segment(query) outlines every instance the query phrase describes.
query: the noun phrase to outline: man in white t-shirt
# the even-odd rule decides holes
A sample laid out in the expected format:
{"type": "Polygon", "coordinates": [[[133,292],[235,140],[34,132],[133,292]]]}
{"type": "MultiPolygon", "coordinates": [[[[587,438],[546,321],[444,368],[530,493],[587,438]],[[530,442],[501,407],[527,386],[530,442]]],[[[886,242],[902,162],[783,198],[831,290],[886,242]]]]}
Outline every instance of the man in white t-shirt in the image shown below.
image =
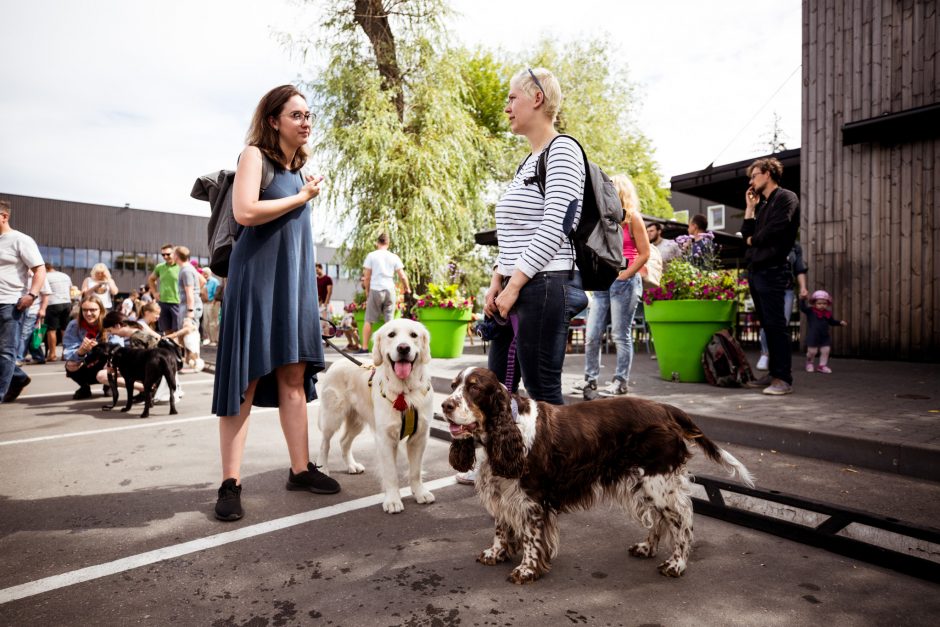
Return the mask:
{"type": "Polygon", "coordinates": [[[361,353],[368,353],[373,323],[378,322],[381,317],[386,323],[392,319],[397,298],[395,282],[396,275],[401,279],[405,295],[410,293],[410,286],[400,258],[388,250],[389,238],[386,233],[382,233],[377,237],[376,250],[369,253],[363,263],[364,273],[363,281],[367,296],[366,311],[363,332],[361,353]]]}
{"type": "Polygon", "coordinates": [[[6,200],[0,200],[0,403],[13,401],[30,382],[30,378],[15,364],[15,354],[21,331],[21,323],[27,309],[39,300],[39,294],[45,282],[46,272],[42,257],[34,240],[27,235],[13,229],[10,224],[11,204],[6,200]],[[27,292],[27,284],[30,270],[34,273],[27,292]]]}
{"type": "Polygon", "coordinates": [[[46,269],[47,282],[51,290],[47,304],[45,322],[47,326],[46,345],[46,361],[57,361],[57,335],[64,332],[71,317],[71,298],[70,293],[72,285],[71,278],[66,274],[56,270],[52,263],[46,262],[46,269]]]}

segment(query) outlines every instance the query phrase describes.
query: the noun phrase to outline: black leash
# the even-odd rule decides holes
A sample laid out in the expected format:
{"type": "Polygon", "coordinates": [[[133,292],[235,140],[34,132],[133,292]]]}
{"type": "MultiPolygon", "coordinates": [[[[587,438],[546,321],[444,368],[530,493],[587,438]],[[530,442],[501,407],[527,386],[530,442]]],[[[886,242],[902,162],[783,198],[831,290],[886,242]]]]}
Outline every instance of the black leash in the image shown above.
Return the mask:
{"type": "Polygon", "coordinates": [[[330,337],[323,336],[323,340],[331,347],[346,358],[353,362],[358,366],[362,367],[363,363],[358,360],[332,342],[331,338],[337,336],[337,326],[330,320],[325,319],[321,317],[320,321],[329,324],[333,331],[330,337]]]}

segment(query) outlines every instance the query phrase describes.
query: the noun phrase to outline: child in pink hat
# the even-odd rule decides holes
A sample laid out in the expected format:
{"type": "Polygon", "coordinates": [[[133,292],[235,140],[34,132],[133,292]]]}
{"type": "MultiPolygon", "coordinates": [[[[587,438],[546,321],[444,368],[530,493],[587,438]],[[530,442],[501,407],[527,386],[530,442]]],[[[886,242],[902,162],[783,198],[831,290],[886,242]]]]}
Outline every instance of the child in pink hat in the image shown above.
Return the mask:
{"type": "Polygon", "coordinates": [[[847,326],[847,321],[835,319],[831,314],[832,299],[829,293],[824,290],[816,290],[807,301],[804,297],[800,302],[800,308],[807,318],[807,330],[806,337],[807,351],[805,368],[807,372],[818,372],[830,375],[832,371],[828,366],[831,342],[829,326],[847,326]],[[817,352],[819,356],[819,366],[814,368],[814,362],[817,352]]]}

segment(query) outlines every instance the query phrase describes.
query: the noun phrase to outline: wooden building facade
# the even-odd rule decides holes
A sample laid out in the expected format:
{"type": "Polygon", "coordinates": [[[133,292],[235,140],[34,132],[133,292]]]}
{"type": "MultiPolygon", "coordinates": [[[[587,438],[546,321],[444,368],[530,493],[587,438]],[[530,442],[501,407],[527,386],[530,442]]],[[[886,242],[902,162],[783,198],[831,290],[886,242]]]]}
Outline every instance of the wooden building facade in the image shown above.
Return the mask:
{"type": "Polygon", "coordinates": [[[810,269],[810,289],[825,289],[833,295],[835,316],[847,320],[850,325],[833,333],[834,352],[862,357],[937,361],[940,357],[940,129],[940,52],[940,18],[935,0],[803,0],[803,95],[801,168],[802,242],[810,269]]]}

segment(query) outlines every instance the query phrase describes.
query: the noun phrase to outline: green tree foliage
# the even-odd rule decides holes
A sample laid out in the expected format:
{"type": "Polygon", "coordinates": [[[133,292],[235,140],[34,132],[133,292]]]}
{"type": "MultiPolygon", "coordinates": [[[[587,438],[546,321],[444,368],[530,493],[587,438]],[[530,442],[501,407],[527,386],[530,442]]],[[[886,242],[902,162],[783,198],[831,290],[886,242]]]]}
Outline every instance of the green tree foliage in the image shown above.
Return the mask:
{"type": "Polygon", "coordinates": [[[524,139],[510,135],[504,109],[510,76],[521,67],[541,65],[556,73],[566,94],[558,130],[571,133],[583,143],[590,157],[610,173],[628,172],[637,184],[644,214],[671,215],[665,191],[661,189],[648,141],[635,129],[629,118],[635,91],[624,73],[613,71],[607,42],[555,45],[545,41],[535,57],[523,60],[500,58],[500,53],[449,48],[438,21],[446,10],[445,0],[337,0],[318,3],[328,12],[323,39],[306,45],[304,52],[326,57],[325,65],[309,88],[318,117],[314,148],[325,165],[329,191],[323,198],[351,230],[343,246],[347,266],[359,267],[381,231],[389,232],[394,252],[400,255],[418,292],[429,282],[449,283],[456,277],[471,295],[487,282],[496,250],[475,245],[473,233],[494,228],[493,204],[529,148],[524,139]]]}

